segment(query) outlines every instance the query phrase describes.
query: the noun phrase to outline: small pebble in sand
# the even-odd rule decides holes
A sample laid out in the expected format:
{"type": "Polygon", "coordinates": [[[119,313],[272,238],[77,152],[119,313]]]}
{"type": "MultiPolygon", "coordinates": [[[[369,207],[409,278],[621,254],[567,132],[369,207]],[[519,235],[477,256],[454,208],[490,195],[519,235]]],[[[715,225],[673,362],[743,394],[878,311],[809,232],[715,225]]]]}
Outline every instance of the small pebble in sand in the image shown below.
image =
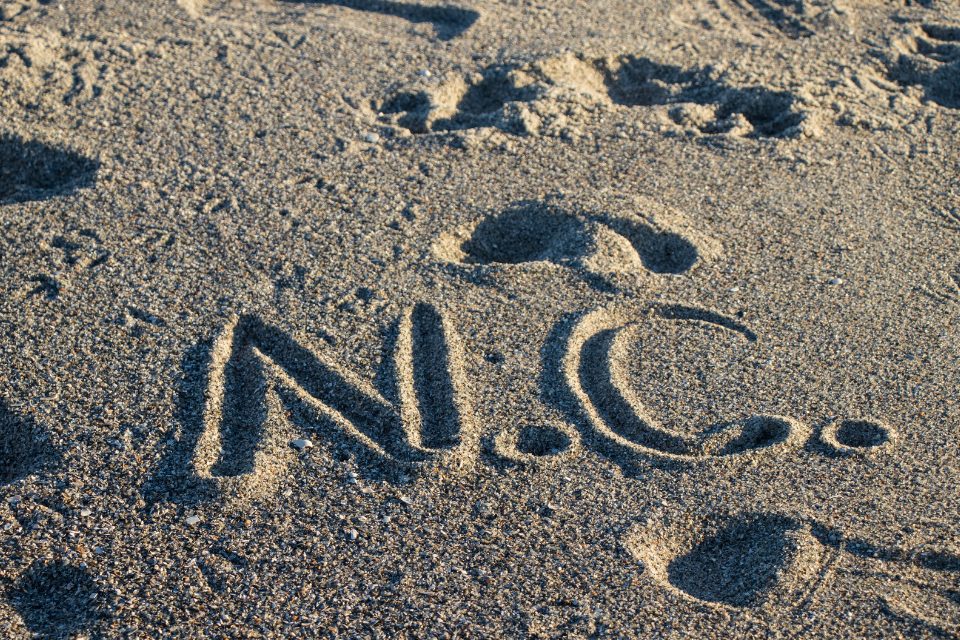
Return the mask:
{"type": "Polygon", "coordinates": [[[368,143],[375,144],[380,141],[380,137],[378,133],[368,132],[363,135],[363,140],[368,143]]]}
{"type": "Polygon", "coordinates": [[[81,517],[88,517],[92,514],[92,510],[91,510],[87,508],[83,508],[85,509],[81,509],[79,513],[81,517]]]}
{"type": "Polygon", "coordinates": [[[307,439],[296,439],[291,442],[291,446],[292,446],[298,450],[301,451],[311,448],[314,446],[311,440],[307,439]]]}
{"type": "Polygon", "coordinates": [[[494,514],[493,510],[488,503],[482,501],[478,501],[474,506],[474,512],[477,517],[486,518],[492,517],[494,514]]]}
{"type": "Polygon", "coordinates": [[[345,535],[349,540],[353,541],[357,540],[359,536],[359,532],[355,529],[352,528],[345,531],[345,535]]]}
{"type": "Polygon", "coordinates": [[[827,284],[834,285],[839,285],[843,284],[843,279],[839,278],[840,277],[836,277],[829,280],[827,284]]]}
{"type": "Polygon", "coordinates": [[[191,526],[198,524],[201,520],[199,516],[195,515],[190,516],[186,518],[186,523],[191,526]]]}
{"type": "Polygon", "coordinates": [[[405,495],[400,495],[399,500],[404,505],[408,506],[412,505],[412,501],[413,502],[411,498],[405,495]]]}

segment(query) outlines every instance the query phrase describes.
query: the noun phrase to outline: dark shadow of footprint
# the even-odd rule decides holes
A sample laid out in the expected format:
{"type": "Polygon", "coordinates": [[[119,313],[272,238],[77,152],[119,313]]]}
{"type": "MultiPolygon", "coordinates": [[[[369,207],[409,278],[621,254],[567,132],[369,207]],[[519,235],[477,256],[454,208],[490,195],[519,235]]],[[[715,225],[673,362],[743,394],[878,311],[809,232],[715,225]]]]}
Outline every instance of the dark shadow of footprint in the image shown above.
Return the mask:
{"type": "Polygon", "coordinates": [[[41,440],[43,435],[31,419],[16,415],[0,399],[0,485],[13,482],[40,468],[50,457],[45,455],[41,440]]]}
{"type": "Polygon", "coordinates": [[[804,104],[795,94],[759,86],[740,87],[729,84],[711,67],[677,67],[640,56],[629,55],[595,58],[569,53],[554,57],[542,58],[526,64],[494,64],[470,76],[453,76],[440,83],[419,81],[401,88],[375,105],[383,120],[419,134],[446,132],[485,127],[496,127],[508,133],[520,135],[555,135],[540,115],[570,101],[572,95],[579,101],[595,105],[644,109],[661,108],[681,129],[707,135],[725,134],[758,139],[795,138],[801,136],[807,115],[804,104]]]}
{"type": "Polygon", "coordinates": [[[471,27],[479,17],[479,13],[472,10],[451,6],[429,6],[406,2],[400,2],[389,0],[283,0],[290,3],[335,5],[351,9],[401,18],[413,23],[432,23],[439,40],[451,40],[461,35],[471,27]]]}
{"type": "Polygon", "coordinates": [[[28,569],[9,593],[11,603],[31,632],[42,638],[67,638],[88,629],[107,616],[109,607],[104,594],[90,575],[81,568],[62,562],[37,562],[28,569]]]}
{"type": "Polygon", "coordinates": [[[5,204],[38,200],[69,193],[77,189],[92,186],[99,165],[96,161],[69,150],[48,145],[34,140],[28,141],[14,135],[4,134],[0,136],[0,204],[5,204]]]}
{"type": "Polygon", "coordinates": [[[800,529],[797,523],[785,518],[762,515],[756,517],[731,521],[703,538],[696,545],[669,561],[666,574],[670,584],[697,599],[741,607],[755,604],[771,589],[783,567],[788,564],[793,546],[797,546],[791,535],[800,529]]]}
{"type": "Polygon", "coordinates": [[[954,109],[960,109],[960,25],[928,23],[916,27],[916,36],[908,50],[902,51],[895,59],[887,58],[888,76],[903,86],[920,85],[924,87],[926,98],[942,106],[954,109]]]}
{"type": "Polygon", "coordinates": [[[644,580],[654,587],[712,608],[748,608],[772,612],[797,609],[807,603],[836,561],[836,552],[820,544],[807,523],[787,516],[763,513],[717,513],[693,523],[686,519],[661,514],[631,528],[623,540],[625,548],[642,566],[644,580]]]}
{"type": "Polygon", "coordinates": [[[583,259],[590,249],[587,224],[584,220],[557,207],[538,202],[521,202],[482,220],[473,229],[468,238],[457,246],[452,244],[444,247],[451,255],[466,264],[492,264],[517,265],[541,261],[572,265],[583,259]]]}
{"type": "Polygon", "coordinates": [[[867,592],[879,593],[879,613],[942,637],[955,637],[960,627],[960,595],[955,584],[960,568],[960,556],[937,545],[908,549],[881,546],[845,536],[842,532],[808,518],[773,513],[735,512],[723,509],[692,514],[687,507],[658,507],[641,522],[630,527],[621,541],[626,551],[640,564],[642,588],[656,589],[679,605],[683,601],[712,609],[732,610],[748,609],[766,619],[804,618],[799,612],[811,609],[818,593],[825,590],[840,576],[854,581],[867,592]]]}
{"type": "Polygon", "coordinates": [[[708,108],[708,117],[701,120],[689,117],[690,111],[680,107],[670,110],[670,116],[676,123],[696,126],[704,133],[724,133],[736,127],[738,118],[747,122],[750,136],[761,138],[792,137],[803,120],[803,116],[794,110],[796,98],[788,92],[778,92],[762,87],[732,87],[715,78],[710,68],[694,68],[684,69],[671,65],[661,64],[647,58],[626,55],[613,69],[607,70],[607,83],[611,98],[617,104],[628,106],[680,105],[697,105],[708,108]]]}
{"type": "Polygon", "coordinates": [[[655,229],[639,221],[620,218],[603,218],[602,222],[614,231],[628,240],[639,256],[644,267],[655,274],[681,274],[691,270],[701,257],[700,251],[691,240],[676,232],[655,229]]]}
{"type": "Polygon", "coordinates": [[[665,276],[686,274],[702,261],[713,257],[720,251],[717,244],[696,231],[678,212],[670,212],[635,197],[628,205],[636,214],[622,213],[616,215],[574,202],[562,206],[551,201],[522,201],[483,218],[478,222],[440,235],[433,247],[434,256],[443,263],[476,269],[485,267],[500,270],[531,267],[550,264],[575,270],[587,283],[606,289],[652,275],[665,276]],[[660,209],[660,215],[652,216],[648,212],[660,209]]]}

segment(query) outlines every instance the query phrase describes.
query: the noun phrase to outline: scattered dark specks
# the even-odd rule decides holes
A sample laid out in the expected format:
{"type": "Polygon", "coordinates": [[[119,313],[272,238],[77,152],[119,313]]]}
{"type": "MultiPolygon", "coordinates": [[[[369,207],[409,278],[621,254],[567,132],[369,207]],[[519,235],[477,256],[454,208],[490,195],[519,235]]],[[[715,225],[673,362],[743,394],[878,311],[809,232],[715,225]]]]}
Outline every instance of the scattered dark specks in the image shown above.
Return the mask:
{"type": "Polygon", "coordinates": [[[30,282],[38,284],[27,292],[27,297],[41,296],[49,300],[55,299],[60,295],[61,289],[60,283],[54,278],[48,275],[43,274],[30,278],[30,282]]]}
{"type": "Polygon", "coordinates": [[[372,301],[375,296],[375,292],[371,288],[365,287],[361,287],[357,289],[356,295],[363,303],[368,304],[372,301]]]}
{"type": "Polygon", "coordinates": [[[495,364],[501,364],[505,361],[505,357],[502,353],[497,351],[487,353],[484,357],[486,361],[495,364]]]}

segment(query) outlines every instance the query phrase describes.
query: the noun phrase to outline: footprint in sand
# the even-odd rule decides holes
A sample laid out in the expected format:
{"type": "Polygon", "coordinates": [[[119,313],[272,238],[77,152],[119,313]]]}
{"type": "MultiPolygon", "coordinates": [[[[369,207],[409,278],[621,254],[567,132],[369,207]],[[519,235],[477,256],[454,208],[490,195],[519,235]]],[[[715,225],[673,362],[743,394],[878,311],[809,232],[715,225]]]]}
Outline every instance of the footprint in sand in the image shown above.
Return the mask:
{"type": "Polygon", "coordinates": [[[29,474],[41,466],[44,458],[41,443],[41,433],[31,420],[20,416],[11,411],[4,402],[0,399],[0,485],[13,482],[29,474]]]}
{"type": "Polygon", "coordinates": [[[589,283],[603,288],[650,282],[652,276],[685,274],[701,262],[712,259],[719,253],[719,245],[699,231],[681,214],[638,197],[629,198],[625,204],[620,196],[614,208],[602,196],[590,199],[571,197],[556,200],[519,202],[458,229],[442,234],[433,245],[434,258],[470,272],[493,272],[515,269],[534,270],[555,267],[568,268],[578,273],[589,283]],[[625,209],[636,213],[632,215],[612,215],[608,211],[625,209]]]}
{"type": "Polygon", "coordinates": [[[940,272],[935,274],[930,285],[919,285],[918,291],[935,301],[942,304],[960,305],[960,264],[954,266],[949,272],[940,272]]]}
{"type": "Polygon", "coordinates": [[[24,624],[36,637],[49,638],[77,637],[78,633],[88,632],[106,617],[109,603],[104,591],[100,589],[93,577],[85,569],[63,562],[50,562],[38,561],[23,574],[8,595],[14,608],[19,614],[24,624]]]}
{"type": "Polygon", "coordinates": [[[725,32],[738,37],[751,36],[762,38],[777,36],[793,39],[809,38],[830,27],[840,27],[848,29],[854,13],[850,8],[830,0],[687,0],[677,3],[670,16],[675,20],[695,27],[712,31],[725,32]]]}
{"type": "Polygon", "coordinates": [[[916,27],[913,36],[898,42],[895,48],[896,57],[888,59],[888,74],[890,79],[904,86],[919,85],[923,87],[926,99],[942,106],[954,109],[960,108],[960,25],[952,24],[926,23],[916,27]]]}
{"type": "Polygon", "coordinates": [[[110,252],[104,249],[102,239],[98,233],[91,229],[68,229],[40,243],[40,248],[50,256],[49,270],[30,277],[19,293],[25,299],[38,298],[48,300],[55,300],[72,288],[81,285],[101,272],[103,267],[111,258],[110,252]]]}
{"type": "Polygon", "coordinates": [[[739,87],[726,84],[710,68],[681,68],[638,56],[615,56],[595,58],[570,53],[559,57],[541,59],[528,64],[491,66],[474,75],[452,77],[439,83],[423,78],[374,105],[382,122],[405,128],[417,134],[495,127],[509,133],[538,136],[564,136],[602,111],[621,108],[641,108],[660,118],[655,126],[675,132],[689,131],[702,135],[722,134],[754,138],[791,138],[805,135],[807,115],[800,100],[792,94],[759,87],[739,87]]]}
{"type": "Polygon", "coordinates": [[[15,135],[3,134],[0,138],[0,205],[37,200],[68,194],[77,189],[92,186],[98,166],[97,162],[68,149],[51,146],[36,140],[26,140],[15,135]]]}
{"type": "Polygon", "coordinates": [[[0,4],[0,22],[12,22],[29,17],[33,18],[36,16],[30,16],[31,12],[35,14],[43,11],[48,7],[53,4],[54,0],[6,0],[0,4]]]}
{"type": "Polygon", "coordinates": [[[938,221],[943,227],[955,232],[960,232],[960,206],[953,206],[942,209],[935,209],[933,212],[938,219],[938,221]]]}
{"type": "Polygon", "coordinates": [[[880,547],[851,537],[807,518],[767,513],[715,513],[704,518],[663,512],[631,527],[622,540],[624,548],[640,565],[644,586],[669,596],[714,609],[748,610],[763,617],[785,616],[809,608],[820,592],[826,590],[838,576],[872,586],[883,595],[879,604],[882,612],[892,618],[926,627],[930,631],[954,638],[960,628],[960,555],[944,548],[921,546],[912,550],[880,547]]]}
{"type": "MultiPolygon", "coordinates": [[[[921,285],[917,287],[917,291],[942,304],[960,305],[960,264],[956,264],[935,274],[928,285],[921,285]]],[[[960,206],[948,206],[943,208],[937,208],[932,211],[935,217],[935,221],[939,226],[952,232],[960,232],[960,206]]]]}
{"type": "Polygon", "coordinates": [[[194,446],[192,465],[195,475],[214,487],[222,495],[243,499],[261,496],[272,490],[296,454],[290,443],[295,434],[292,423],[351,446],[372,463],[389,471],[413,472],[428,465],[441,466],[451,472],[467,470],[479,455],[479,436],[472,419],[471,402],[461,370],[465,358],[455,330],[434,306],[418,303],[400,318],[391,365],[392,388],[383,392],[398,400],[395,404],[367,382],[333,364],[332,360],[298,343],[287,334],[249,315],[230,321],[212,347],[206,383],[206,404],[194,446]]]}
{"type": "Polygon", "coordinates": [[[624,539],[624,546],[642,566],[644,579],[655,589],[665,589],[674,594],[716,607],[770,609],[798,607],[808,599],[835,559],[829,549],[818,542],[807,524],[793,518],[777,515],[748,513],[732,515],[719,515],[702,520],[691,526],[679,524],[683,519],[652,518],[632,528],[624,539]]]}
{"type": "Polygon", "coordinates": [[[133,54],[115,47],[109,47],[94,39],[74,38],[40,27],[29,29],[26,24],[32,20],[29,13],[24,13],[16,20],[24,22],[23,26],[0,30],[0,108],[13,112],[20,109],[39,112],[46,119],[68,107],[77,106],[96,100],[111,83],[114,66],[105,62],[129,63],[133,54]]]}

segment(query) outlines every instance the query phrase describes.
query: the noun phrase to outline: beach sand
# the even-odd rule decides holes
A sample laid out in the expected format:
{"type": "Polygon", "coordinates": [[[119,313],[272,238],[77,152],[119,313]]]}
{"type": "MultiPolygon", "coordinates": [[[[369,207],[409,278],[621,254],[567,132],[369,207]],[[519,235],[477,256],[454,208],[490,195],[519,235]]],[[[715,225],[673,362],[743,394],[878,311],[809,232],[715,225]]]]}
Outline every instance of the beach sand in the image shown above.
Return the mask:
{"type": "Polygon", "coordinates": [[[946,0],[680,0],[676,2],[479,0],[159,0],[155,2],[4,0],[0,5],[0,632],[3,638],[947,638],[960,636],[960,404],[960,5],[946,0]]]}

